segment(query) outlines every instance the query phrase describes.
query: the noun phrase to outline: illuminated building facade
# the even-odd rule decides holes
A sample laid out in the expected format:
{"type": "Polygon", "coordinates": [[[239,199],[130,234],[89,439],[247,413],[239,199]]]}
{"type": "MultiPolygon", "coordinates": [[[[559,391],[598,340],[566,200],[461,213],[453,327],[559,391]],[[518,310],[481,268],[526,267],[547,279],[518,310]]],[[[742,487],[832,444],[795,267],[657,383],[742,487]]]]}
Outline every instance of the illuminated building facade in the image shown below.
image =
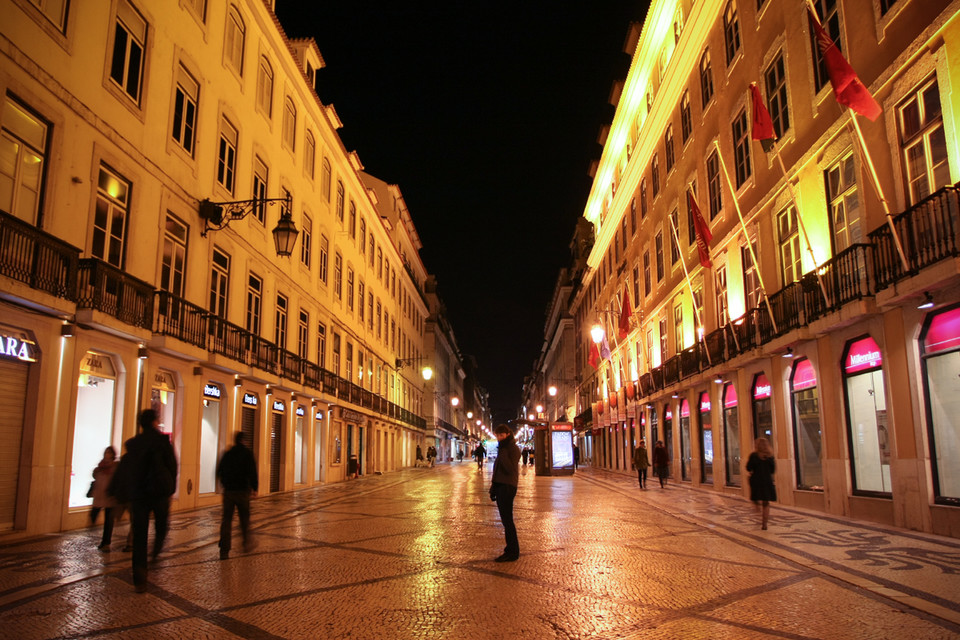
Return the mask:
{"type": "Polygon", "coordinates": [[[181,461],[174,510],[216,503],[214,466],[239,429],[251,434],[264,494],[409,466],[425,436],[423,379],[398,370],[398,359],[424,356],[426,271],[417,254],[421,244],[398,189],[366,174],[355,152],[347,152],[337,134],[340,124],[333,106],[321,104],[313,83],[324,62],[314,41],[287,38],[269,4],[259,0],[163,3],[128,0],[97,2],[2,0],[0,35],[0,311],[2,403],[0,410],[0,528],[39,533],[86,526],[92,470],[109,444],[120,450],[142,408],[155,407],[181,461]],[[275,239],[285,219],[299,231],[289,257],[280,257],[275,239]]]}
{"type": "Polygon", "coordinates": [[[778,492],[782,503],[953,536],[960,535],[960,299],[957,260],[960,201],[954,184],[960,176],[955,87],[960,71],[960,2],[895,0],[813,1],[825,28],[883,109],[877,120],[857,119],[877,177],[875,181],[848,110],[837,103],[803,3],[778,0],[656,0],[626,43],[632,60],[626,80],[613,89],[616,114],[605,136],[584,216],[595,227],[596,239],[573,300],[581,420],[592,425],[593,464],[629,472],[631,451],[641,435],[667,443],[673,479],[703,489],[749,495],[744,465],[756,437],[768,436],[776,452],[778,492]],[[771,153],[751,138],[751,83],[757,84],[778,138],[771,153]],[[707,266],[701,263],[688,193],[693,196],[712,235],[707,266]],[[591,327],[604,327],[596,368],[591,365],[591,327]],[[624,294],[632,305],[622,335],[620,331],[624,294]],[[889,223],[876,184],[880,185],[891,215],[889,223]]]}

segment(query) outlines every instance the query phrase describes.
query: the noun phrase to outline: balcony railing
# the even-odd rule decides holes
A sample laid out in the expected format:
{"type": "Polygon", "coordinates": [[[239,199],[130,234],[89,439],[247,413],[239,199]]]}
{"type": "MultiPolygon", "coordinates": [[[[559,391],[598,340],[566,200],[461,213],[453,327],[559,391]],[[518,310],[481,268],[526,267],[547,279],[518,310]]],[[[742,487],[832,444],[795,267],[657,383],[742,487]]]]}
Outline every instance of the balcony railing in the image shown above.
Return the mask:
{"type": "Polygon", "coordinates": [[[249,333],[244,329],[216,315],[211,315],[208,320],[209,337],[209,344],[208,348],[211,352],[231,358],[245,364],[248,364],[247,352],[249,340],[249,333]]]}
{"type": "Polygon", "coordinates": [[[877,291],[945,258],[960,255],[957,233],[960,226],[960,198],[957,185],[950,185],[939,190],[895,217],[893,223],[902,244],[909,268],[908,273],[904,271],[889,225],[883,225],[869,234],[874,246],[874,271],[877,291]]]}
{"type": "Polygon", "coordinates": [[[249,364],[270,372],[278,373],[278,362],[280,349],[273,343],[255,334],[249,334],[249,364]]]}
{"type": "Polygon", "coordinates": [[[78,265],[80,250],[7,213],[0,211],[0,274],[26,284],[32,288],[72,301],[76,301],[78,265]]]}
{"type": "Polygon", "coordinates": [[[700,369],[701,353],[699,345],[695,345],[682,351],[679,355],[680,374],[681,378],[686,378],[699,373],[700,369]]]}
{"type": "Polygon", "coordinates": [[[679,381],[679,357],[675,356],[666,361],[662,366],[664,382],[665,385],[673,384],[679,381]]]}
{"type": "Polygon", "coordinates": [[[76,306],[81,309],[92,309],[103,312],[127,324],[152,331],[153,304],[154,290],[152,286],[96,258],[79,259],[79,292],[76,306]]]}
{"type": "Polygon", "coordinates": [[[284,349],[279,349],[279,366],[281,375],[288,380],[299,382],[301,379],[301,373],[303,365],[303,360],[296,354],[284,349]]]}
{"type": "Polygon", "coordinates": [[[323,373],[321,368],[317,365],[309,361],[303,360],[303,384],[315,390],[322,390],[323,386],[323,373]]]}
{"type": "MultiPolygon", "coordinates": [[[[802,286],[800,282],[794,282],[769,297],[770,308],[776,320],[776,330],[779,335],[798,328],[804,324],[803,317],[803,297],[802,286]]],[[[760,321],[761,339],[765,343],[774,337],[773,323],[769,322],[769,316],[766,309],[763,310],[766,322],[760,321]]]]}
{"type": "Polygon", "coordinates": [[[155,319],[154,332],[160,335],[171,336],[196,347],[207,348],[208,332],[208,318],[209,314],[205,309],[167,292],[157,290],[154,297],[155,301],[154,313],[155,319]]]}

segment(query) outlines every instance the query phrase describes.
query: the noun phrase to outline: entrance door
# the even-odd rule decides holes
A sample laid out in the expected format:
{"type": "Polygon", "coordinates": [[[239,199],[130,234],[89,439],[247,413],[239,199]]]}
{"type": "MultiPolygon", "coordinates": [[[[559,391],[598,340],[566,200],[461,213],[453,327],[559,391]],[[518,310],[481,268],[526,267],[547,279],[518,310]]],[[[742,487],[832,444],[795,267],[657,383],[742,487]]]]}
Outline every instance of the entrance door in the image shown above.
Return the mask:
{"type": "Polygon", "coordinates": [[[270,493],[279,492],[280,488],[281,439],[284,419],[284,414],[273,412],[272,417],[270,451],[270,493]]]}
{"type": "Polygon", "coordinates": [[[241,410],[241,430],[245,436],[245,441],[256,456],[258,452],[257,448],[259,444],[255,436],[256,432],[257,412],[256,408],[248,406],[243,406],[241,410]]]}
{"type": "Polygon", "coordinates": [[[12,528],[14,524],[16,502],[20,465],[20,458],[27,379],[29,365],[18,361],[3,359],[0,363],[0,378],[5,382],[0,387],[0,530],[12,528]]]}

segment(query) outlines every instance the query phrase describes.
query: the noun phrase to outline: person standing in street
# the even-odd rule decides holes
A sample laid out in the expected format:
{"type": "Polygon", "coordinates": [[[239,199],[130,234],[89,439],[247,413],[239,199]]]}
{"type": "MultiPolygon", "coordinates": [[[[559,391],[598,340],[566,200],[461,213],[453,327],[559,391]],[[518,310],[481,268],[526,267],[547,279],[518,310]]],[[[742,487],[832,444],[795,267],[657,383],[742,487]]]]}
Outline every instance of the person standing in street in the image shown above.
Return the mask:
{"type": "Polygon", "coordinates": [[[496,459],[494,463],[491,486],[489,492],[491,500],[496,501],[501,521],[504,527],[506,542],[504,553],[495,559],[496,562],[512,562],[519,558],[519,542],[513,516],[513,504],[517,491],[519,478],[520,450],[509,427],[505,424],[500,424],[495,429],[495,435],[499,441],[496,459]]]}
{"type": "Polygon", "coordinates": [[[126,452],[115,472],[110,491],[122,503],[129,497],[131,513],[131,525],[133,532],[133,554],[132,558],[134,585],[138,594],[147,590],[147,554],[149,521],[151,512],[154,517],[154,542],[152,556],[155,560],[162,550],[168,528],[170,500],[175,491],[178,464],[169,437],[158,430],[159,416],[155,410],[148,409],[141,412],[138,417],[139,434],[125,442],[126,452]]]}
{"type": "Polygon", "coordinates": [[[653,454],[653,462],[654,472],[658,477],[661,488],[665,488],[666,484],[666,479],[669,474],[669,465],[670,463],[668,453],[662,441],[657,441],[653,454]]]}
{"type": "Polygon", "coordinates": [[[91,524],[95,524],[100,511],[104,510],[104,523],[101,541],[97,548],[101,551],[109,551],[115,519],[117,512],[117,500],[109,494],[108,489],[118,464],[114,447],[109,446],[105,449],[103,457],[93,472],[94,481],[91,487],[93,502],[90,514],[91,524]]]}
{"type": "Polygon", "coordinates": [[[477,446],[474,451],[474,456],[477,462],[478,469],[482,469],[483,465],[484,458],[486,457],[486,451],[484,446],[481,441],[477,446]]]}
{"type": "Polygon", "coordinates": [[[633,457],[633,467],[637,470],[638,474],[639,485],[642,490],[646,490],[647,470],[649,466],[649,462],[645,439],[641,438],[639,445],[635,450],[633,457]]]}
{"type": "Polygon", "coordinates": [[[772,449],[768,441],[764,436],[756,439],[755,450],[750,454],[745,468],[750,474],[749,481],[751,494],[750,498],[761,512],[761,530],[767,530],[770,509],[768,504],[777,499],[773,478],[775,471],[775,461],[772,449]]]}
{"type": "Polygon", "coordinates": [[[580,450],[578,445],[575,442],[573,446],[573,451],[574,469],[577,470],[579,466],[580,460],[580,450]]]}
{"type": "Polygon", "coordinates": [[[244,432],[238,431],[235,436],[235,445],[223,455],[216,469],[216,476],[223,486],[222,505],[222,513],[219,544],[220,550],[220,559],[228,559],[231,547],[233,511],[237,508],[243,540],[243,551],[251,551],[254,546],[249,530],[251,497],[256,496],[258,489],[258,475],[256,463],[253,454],[246,445],[244,432]]]}

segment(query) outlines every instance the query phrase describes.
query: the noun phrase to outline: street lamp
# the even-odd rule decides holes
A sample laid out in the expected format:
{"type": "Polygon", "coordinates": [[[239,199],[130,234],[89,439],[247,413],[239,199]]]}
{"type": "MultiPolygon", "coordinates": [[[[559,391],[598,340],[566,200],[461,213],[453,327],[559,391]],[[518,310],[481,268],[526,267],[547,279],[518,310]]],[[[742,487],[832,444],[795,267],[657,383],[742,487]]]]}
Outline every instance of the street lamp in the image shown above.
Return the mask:
{"type": "Polygon", "coordinates": [[[590,330],[591,338],[594,343],[598,345],[602,342],[604,335],[604,330],[599,324],[595,324],[590,330]]]}
{"type": "Polygon", "coordinates": [[[292,204],[289,195],[281,198],[256,198],[248,200],[225,202],[213,202],[207,198],[200,201],[198,207],[198,213],[205,223],[200,236],[205,237],[210,230],[221,230],[227,227],[230,222],[241,220],[252,212],[261,210],[266,205],[271,205],[278,202],[283,203],[280,220],[277,225],[272,231],[277,255],[283,257],[291,256],[299,232],[296,227],[291,214],[292,204]]]}
{"type": "MultiPolygon", "coordinates": [[[[412,358],[401,359],[399,358],[395,359],[395,369],[400,370],[406,365],[411,364],[419,364],[422,360],[421,356],[412,358]]],[[[433,369],[429,365],[422,367],[421,374],[424,380],[430,380],[433,376],[433,369]]]]}
{"type": "Polygon", "coordinates": [[[548,389],[548,393],[551,397],[555,397],[557,396],[558,390],[556,386],[554,385],[550,385],[548,389]]]}
{"type": "Polygon", "coordinates": [[[454,408],[455,407],[459,406],[460,403],[460,399],[455,396],[451,398],[451,404],[454,408]]]}
{"type": "Polygon", "coordinates": [[[472,419],[473,417],[473,412],[471,411],[467,411],[466,417],[469,419],[472,419]]]}

